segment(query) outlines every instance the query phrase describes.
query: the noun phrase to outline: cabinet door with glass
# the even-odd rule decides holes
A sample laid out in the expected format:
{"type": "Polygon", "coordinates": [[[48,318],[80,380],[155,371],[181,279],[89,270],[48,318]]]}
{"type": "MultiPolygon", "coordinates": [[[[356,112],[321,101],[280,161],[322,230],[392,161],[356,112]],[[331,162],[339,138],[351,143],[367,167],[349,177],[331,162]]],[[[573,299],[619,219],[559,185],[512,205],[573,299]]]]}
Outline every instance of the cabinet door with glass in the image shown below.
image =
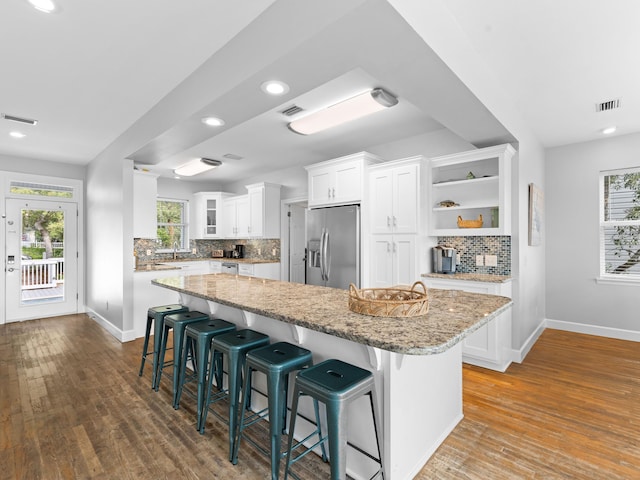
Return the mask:
{"type": "Polygon", "coordinates": [[[223,199],[230,194],[220,192],[199,192],[194,194],[194,205],[195,209],[194,220],[194,227],[191,234],[194,239],[220,238],[224,235],[223,226],[223,216],[222,212],[223,204],[223,199]]]}

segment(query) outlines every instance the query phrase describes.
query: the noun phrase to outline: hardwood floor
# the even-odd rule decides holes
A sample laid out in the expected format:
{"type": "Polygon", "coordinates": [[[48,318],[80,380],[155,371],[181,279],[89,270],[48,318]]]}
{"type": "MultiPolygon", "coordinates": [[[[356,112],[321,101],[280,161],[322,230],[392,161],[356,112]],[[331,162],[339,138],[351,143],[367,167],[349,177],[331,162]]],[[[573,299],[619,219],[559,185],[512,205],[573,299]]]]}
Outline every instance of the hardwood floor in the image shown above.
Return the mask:
{"type": "MultiPolygon", "coordinates": [[[[194,403],[187,396],[177,412],[170,407],[169,381],[164,381],[158,394],[150,390],[149,363],[142,378],[137,375],[142,340],[121,344],[84,314],[0,325],[0,479],[68,479],[72,478],[121,479],[263,479],[269,476],[268,460],[244,443],[237,467],[227,461],[226,426],[211,414],[204,437],[196,433],[194,403]]],[[[546,330],[522,365],[513,364],[505,374],[468,366],[464,368],[464,418],[416,478],[421,479],[640,479],[640,349],[638,343],[546,330]]],[[[311,454],[301,465],[303,478],[328,479],[328,467],[311,454]]]]}

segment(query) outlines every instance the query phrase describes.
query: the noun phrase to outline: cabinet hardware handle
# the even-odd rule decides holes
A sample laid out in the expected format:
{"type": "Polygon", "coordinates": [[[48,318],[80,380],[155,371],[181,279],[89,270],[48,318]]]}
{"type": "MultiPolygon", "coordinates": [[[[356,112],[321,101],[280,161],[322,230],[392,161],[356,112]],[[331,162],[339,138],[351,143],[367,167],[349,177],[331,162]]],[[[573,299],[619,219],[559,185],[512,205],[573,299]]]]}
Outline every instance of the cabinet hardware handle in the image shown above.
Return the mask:
{"type": "Polygon", "coordinates": [[[397,246],[396,242],[393,242],[393,250],[394,254],[396,252],[396,248],[397,246]]]}
{"type": "Polygon", "coordinates": [[[396,216],[393,216],[393,225],[394,227],[397,226],[397,221],[396,216]]]}
{"type": "Polygon", "coordinates": [[[390,227],[391,225],[391,220],[390,216],[387,216],[387,226],[390,227]]]}
{"type": "Polygon", "coordinates": [[[335,188],[332,188],[332,197],[335,198],[335,188]]]}
{"type": "Polygon", "coordinates": [[[386,242],[387,244],[387,251],[388,253],[391,252],[390,242],[386,242]]]}
{"type": "Polygon", "coordinates": [[[328,188],[328,198],[331,198],[331,188],[328,188]]]}

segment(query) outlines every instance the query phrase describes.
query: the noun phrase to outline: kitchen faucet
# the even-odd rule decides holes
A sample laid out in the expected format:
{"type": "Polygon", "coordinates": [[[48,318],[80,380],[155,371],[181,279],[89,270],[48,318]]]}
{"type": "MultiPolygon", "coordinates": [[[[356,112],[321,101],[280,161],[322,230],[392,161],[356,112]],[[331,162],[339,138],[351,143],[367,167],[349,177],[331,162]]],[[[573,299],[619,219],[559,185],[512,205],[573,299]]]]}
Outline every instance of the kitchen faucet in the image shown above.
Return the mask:
{"type": "Polygon", "coordinates": [[[177,258],[178,243],[177,241],[174,241],[173,246],[173,260],[176,260],[177,258]]]}

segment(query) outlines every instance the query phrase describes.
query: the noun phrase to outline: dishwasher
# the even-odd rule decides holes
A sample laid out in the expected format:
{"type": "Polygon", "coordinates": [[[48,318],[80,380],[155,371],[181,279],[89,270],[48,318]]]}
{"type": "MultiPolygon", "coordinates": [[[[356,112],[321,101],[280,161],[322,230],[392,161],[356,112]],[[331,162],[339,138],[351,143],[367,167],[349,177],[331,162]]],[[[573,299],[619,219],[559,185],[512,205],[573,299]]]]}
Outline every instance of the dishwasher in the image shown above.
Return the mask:
{"type": "Polygon", "coordinates": [[[236,263],[231,263],[223,262],[221,268],[221,273],[224,273],[236,275],[238,274],[238,264],[236,263]]]}

